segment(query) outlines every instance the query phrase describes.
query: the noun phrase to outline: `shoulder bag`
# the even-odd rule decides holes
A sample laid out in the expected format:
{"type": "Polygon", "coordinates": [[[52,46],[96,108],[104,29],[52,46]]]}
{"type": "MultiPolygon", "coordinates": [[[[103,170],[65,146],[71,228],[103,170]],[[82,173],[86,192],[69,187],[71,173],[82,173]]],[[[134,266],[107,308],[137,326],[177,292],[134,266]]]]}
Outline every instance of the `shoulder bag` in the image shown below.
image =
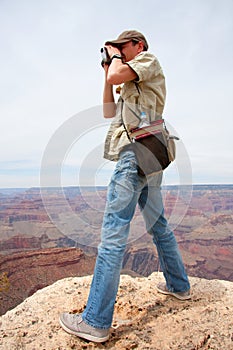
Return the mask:
{"type": "Polygon", "coordinates": [[[121,117],[123,126],[127,134],[127,136],[130,142],[129,148],[132,149],[135,154],[137,160],[138,166],[138,174],[142,176],[146,176],[154,174],[162,171],[167,168],[172,161],[174,161],[176,154],[176,149],[175,140],[179,140],[179,138],[170,134],[166,127],[164,119],[160,119],[150,123],[148,126],[139,127],[132,129],[128,132],[123,119],[122,108],[123,110],[123,101],[122,99],[121,117]]]}

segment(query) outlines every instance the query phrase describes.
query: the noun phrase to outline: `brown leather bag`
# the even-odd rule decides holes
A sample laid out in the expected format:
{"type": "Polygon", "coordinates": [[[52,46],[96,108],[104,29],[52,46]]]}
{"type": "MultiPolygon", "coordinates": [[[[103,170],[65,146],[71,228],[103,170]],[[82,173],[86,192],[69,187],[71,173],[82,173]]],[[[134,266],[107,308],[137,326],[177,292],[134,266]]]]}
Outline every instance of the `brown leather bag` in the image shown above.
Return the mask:
{"type": "Polygon", "coordinates": [[[136,128],[127,133],[131,142],[131,148],[134,152],[136,156],[139,168],[138,171],[139,175],[143,176],[148,175],[162,171],[167,168],[170,163],[175,159],[175,155],[176,149],[174,140],[179,138],[170,135],[166,127],[163,118],[154,122],[147,126],[140,128],[136,128]]]}

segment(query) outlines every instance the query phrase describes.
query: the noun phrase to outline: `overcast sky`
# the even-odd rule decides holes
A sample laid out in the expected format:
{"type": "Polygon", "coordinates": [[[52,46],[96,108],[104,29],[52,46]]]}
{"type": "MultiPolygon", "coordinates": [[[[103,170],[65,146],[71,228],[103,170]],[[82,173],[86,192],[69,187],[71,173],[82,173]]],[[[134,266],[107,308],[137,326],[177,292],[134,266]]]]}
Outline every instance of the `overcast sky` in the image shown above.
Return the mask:
{"type": "MultiPolygon", "coordinates": [[[[0,187],[28,187],[40,185],[40,172],[41,162],[47,145],[58,129],[64,125],[75,115],[79,117],[80,127],[77,131],[77,143],[70,146],[66,154],[65,185],[79,185],[76,181],[77,170],[80,165],[85,169],[86,160],[97,148],[102,147],[108,125],[97,108],[97,119],[93,117],[93,123],[87,123],[88,113],[82,112],[91,109],[90,117],[102,101],[103,71],[100,65],[100,48],[106,40],[113,39],[126,29],[136,29],[144,33],[149,43],[149,50],[157,56],[163,68],[166,77],[167,91],[167,98],[164,117],[180,136],[191,163],[193,183],[232,183],[233,167],[233,98],[232,94],[233,68],[233,0],[172,0],[126,1],[30,0],[0,0],[0,128],[1,132],[0,145],[0,187]],[[87,153],[83,157],[84,147],[87,153]]],[[[95,181],[100,185],[108,182],[110,165],[102,160],[99,165],[93,162],[95,181]]],[[[164,176],[169,178],[168,183],[176,182],[172,177],[174,165],[164,176]]],[[[89,184],[88,171],[82,170],[86,180],[81,184],[89,184]]]]}

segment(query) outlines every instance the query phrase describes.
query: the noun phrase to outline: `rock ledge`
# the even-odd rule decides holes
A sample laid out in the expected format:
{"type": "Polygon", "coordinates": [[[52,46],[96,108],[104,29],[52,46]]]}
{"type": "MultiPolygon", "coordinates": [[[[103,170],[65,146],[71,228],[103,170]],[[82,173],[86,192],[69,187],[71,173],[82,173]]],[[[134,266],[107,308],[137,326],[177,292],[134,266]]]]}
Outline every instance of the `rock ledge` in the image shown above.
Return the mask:
{"type": "Polygon", "coordinates": [[[128,349],[179,350],[220,349],[229,350],[233,348],[233,282],[190,278],[192,289],[192,301],[181,302],[171,297],[164,296],[156,292],[155,286],[163,279],[162,274],[154,273],[147,278],[134,278],[122,274],[114,316],[113,326],[109,340],[103,344],[96,344],[85,341],[65,333],[60,327],[58,321],[59,314],[64,311],[68,311],[76,313],[80,312],[84,309],[91,281],[91,276],[82,277],[66,278],[38,291],[14,309],[8,312],[0,318],[0,348],[4,350],[14,350],[18,349],[33,350],[107,349],[128,349]]]}

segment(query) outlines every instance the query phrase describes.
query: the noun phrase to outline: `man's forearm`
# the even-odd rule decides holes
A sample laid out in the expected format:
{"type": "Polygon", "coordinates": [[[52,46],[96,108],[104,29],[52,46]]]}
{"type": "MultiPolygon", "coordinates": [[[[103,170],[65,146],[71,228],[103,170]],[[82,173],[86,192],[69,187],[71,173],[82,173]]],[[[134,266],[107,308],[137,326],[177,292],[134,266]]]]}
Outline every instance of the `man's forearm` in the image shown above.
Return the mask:
{"type": "Polygon", "coordinates": [[[105,80],[103,95],[103,109],[104,117],[107,118],[111,118],[115,116],[116,110],[116,106],[113,93],[113,86],[110,84],[105,80]]]}

